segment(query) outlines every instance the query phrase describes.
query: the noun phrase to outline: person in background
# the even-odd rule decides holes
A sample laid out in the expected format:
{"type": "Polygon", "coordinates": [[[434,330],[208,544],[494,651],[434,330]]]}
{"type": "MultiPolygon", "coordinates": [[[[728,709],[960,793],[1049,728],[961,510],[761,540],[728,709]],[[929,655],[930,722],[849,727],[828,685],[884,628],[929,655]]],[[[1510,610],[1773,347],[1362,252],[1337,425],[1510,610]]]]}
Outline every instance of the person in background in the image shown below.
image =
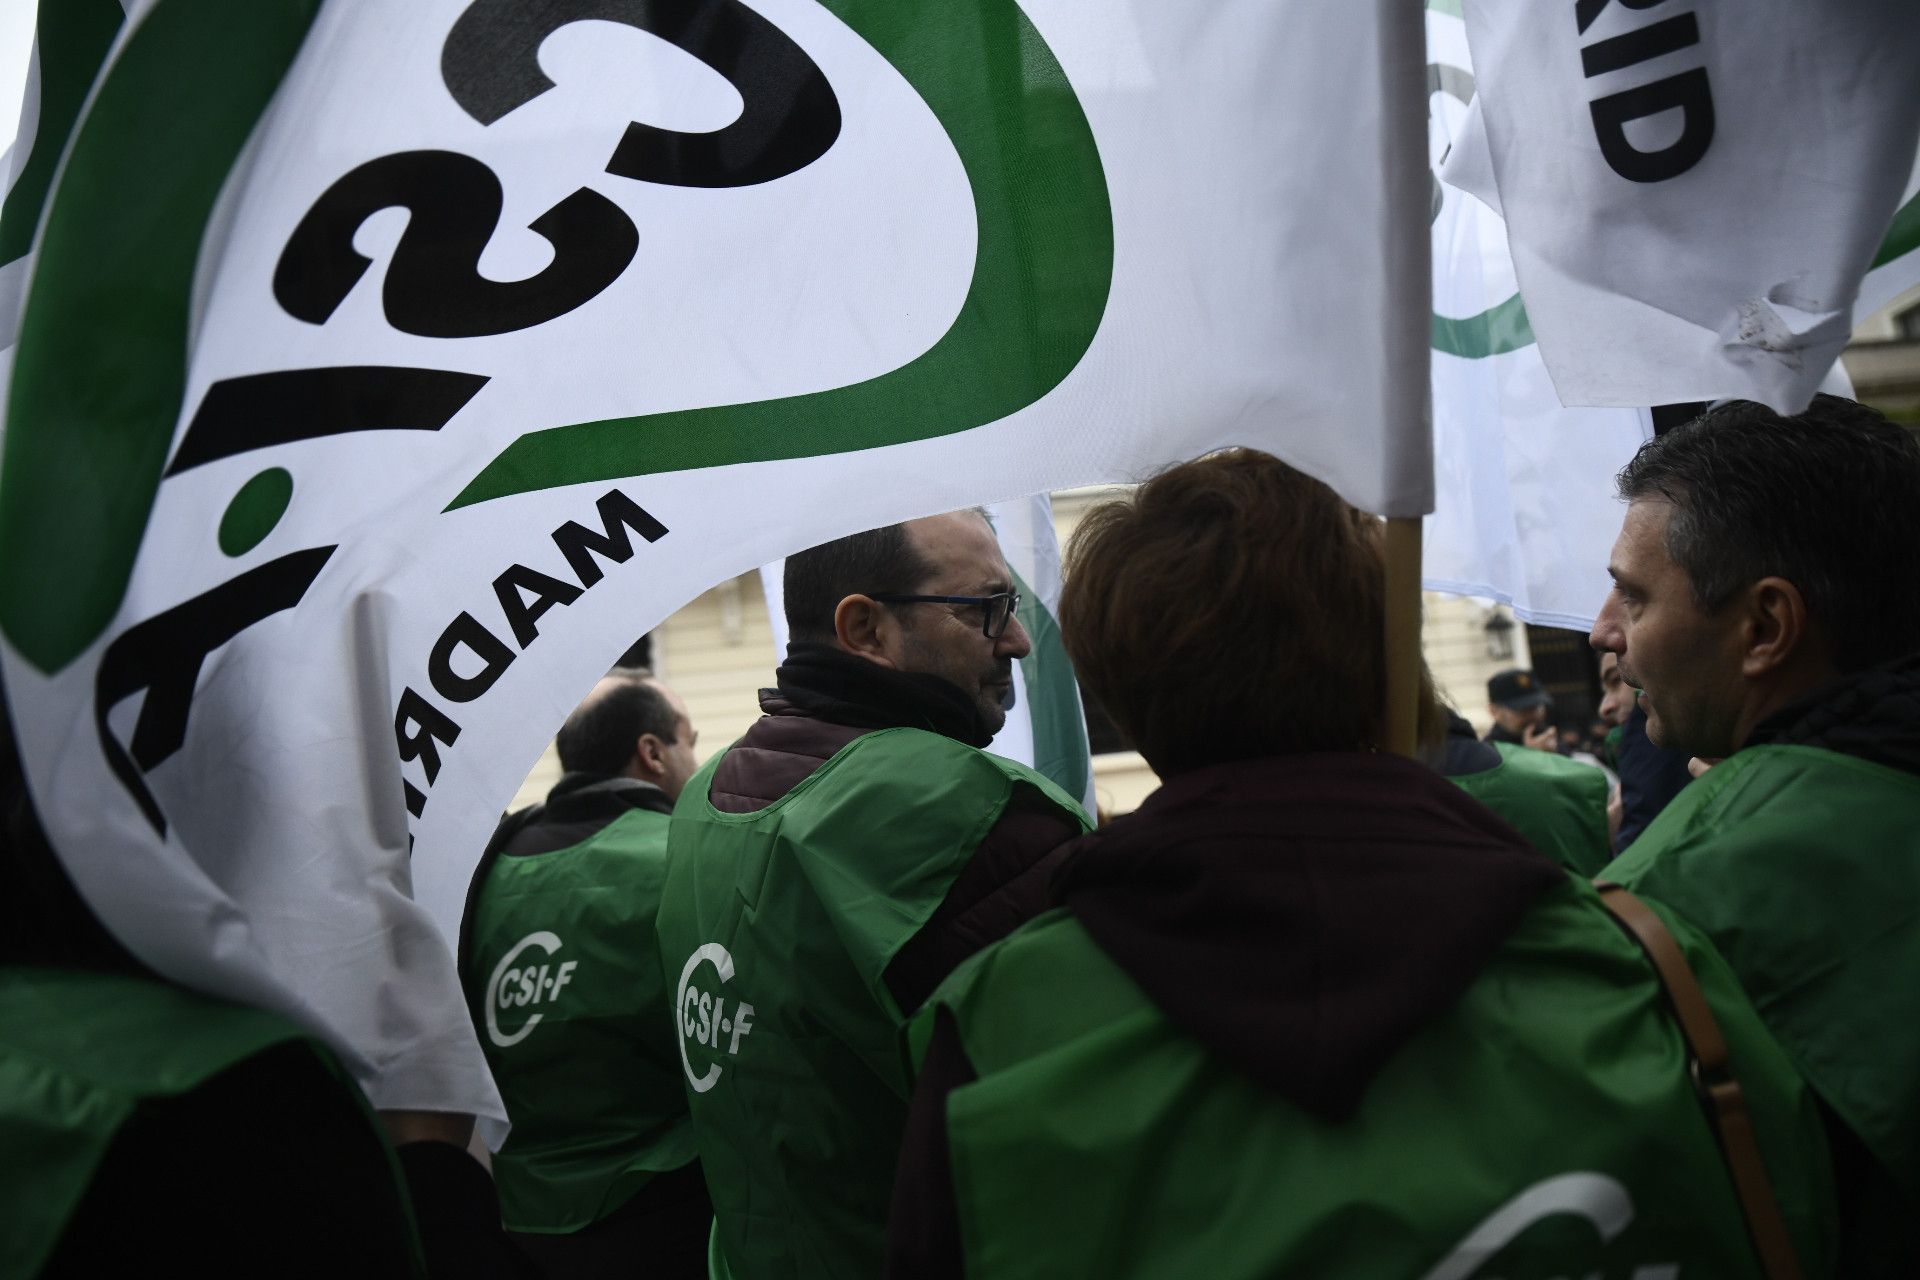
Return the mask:
{"type": "Polygon", "coordinates": [[[1469,722],[1439,699],[1429,672],[1423,681],[1423,694],[1431,705],[1422,722],[1439,728],[1421,754],[1425,762],[1512,825],[1534,848],[1573,873],[1590,878],[1612,858],[1611,784],[1603,769],[1548,751],[1480,740],[1469,722]]]}
{"type": "MultiPolygon", "coordinates": [[[[915,1021],[915,1042],[926,1046],[894,1198],[888,1276],[928,1280],[966,1275],[1243,1280],[1279,1276],[1758,1275],[1741,1214],[1652,966],[1587,885],[1531,850],[1505,822],[1421,764],[1381,751],[1384,585],[1379,526],[1318,482],[1266,454],[1237,449],[1174,468],[1086,517],[1071,543],[1059,620],[1079,677],[1165,783],[1136,811],[1077,841],[1050,888],[1055,908],[957,969],[915,1021]]],[[[1791,1069],[1710,949],[1678,929],[1734,1049],[1740,1082],[1807,1275],[1825,1274],[1828,1193],[1818,1118],[1791,1069]]]]}
{"type": "Polygon", "coordinates": [[[1713,938],[1824,1105],[1847,1216],[1842,1270],[1849,1276],[1920,1275],[1920,938],[1920,521],[1920,442],[1868,406],[1820,394],[1804,413],[1786,417],[1753,402],[1728,402],[1645,444],[1617,479],[1627,509],[1609,566],[1615,583],[1589,637],[1595,649],[1616,654],[1623,679],[1640,690],[1648,740],[1668,752],[1722,761],[1685,789],[1604,874],[1669,906],[1713,938]]]}
{"type": "Polygon", "coordinates": [[[1484,740],[1491,744],[1505,744],[1552,752],[1558,749],[1557,732],[1549,722],[1552,698],[1530,670],[1514,669],[1497,673],[1488,682],[1489,713],[1494,723],[1484,740]]]}
{"type": "Polygon", "coordinates": [[[699,1148],[715,1209],[717,1274],[735,1277],[874,1277],[882,1264],[887,1209],[910,1086],[904,1023],[957,962],[1043,909],[1057,848],[1089,826],[1078,805],[1035,771],[983,751],[1004,723],[1015,661],[1030,651],[1011,574],[985,513],[968,509],[852,535],[788,557],[783,591],[792,644],[761,704],[765,715],[693,780],[673,814],[669,876],[658,921],[664,972],[678,979],[672,1002],[699,1148]]]}
{"type": "Polygon", "coordinates": [[[1638,703],[1638,692],[1622,678],[1617,654],[1602,652],[1599,656],[1599,677],[1603,693],[1598,713],[1609,726],[1602,759],[1620,780],[1609,807],[1615,852],[1625,850],[1691,779],[1685,754],[1664,749],[1648,741],[1645,729],[1646,718],[1638,703]]]}
{"type": "Polygon", "coordinates": [[[697,736],[681,700],[668,687],[638,672],[617,669],[597,684],[561,727],[555,745],[564,772],[543,801],[504,819],[475,871],[462,930],[460,970],[481,1042],[507,1111],[512,1130],[492,1162],[504,1222],[524,1251],[554,1276],[632,1276],[643,1260],[649,1275],[703,1277],[711,1212],[697,1156],[670,1018],[671,989],[660,965],[653,927],[666,871],[669,813],[694,768],[697,736]]]}

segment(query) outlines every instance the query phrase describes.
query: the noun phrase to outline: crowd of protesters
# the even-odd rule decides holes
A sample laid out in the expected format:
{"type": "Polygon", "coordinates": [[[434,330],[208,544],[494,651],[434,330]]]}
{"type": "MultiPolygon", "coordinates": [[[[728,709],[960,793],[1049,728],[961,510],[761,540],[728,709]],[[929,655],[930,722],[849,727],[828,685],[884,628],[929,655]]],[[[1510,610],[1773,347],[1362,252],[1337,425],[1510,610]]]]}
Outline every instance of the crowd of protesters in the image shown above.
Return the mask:
{"type": "Polygon", "coordinates": [[[556,743],[565,773],[543,803],[508,816],[479,860],[458,949],[475,1025],[513,1124],[485,1172],[464,1117],[369,1113],[333,1056],[283,1023],[164,986],[108,938],[60,876],[16,781],[8,822],[7,968],[0,970],[0,1134],[8,1135],[5,1275],[106,1275],[178,1257],[207,1274],[730,1277],[1819,1276],[1920,1276],[1920,442],[1870,409],[1824,394],[1795,418],[1736,401],[1649,441],[1617,479],[1625,513],[1592,639],[1603,695],[1585,760],[1564,756],[1533,672],[1495,676],[1485,741],[1425,678],[1416,756],[1388,751],[1381,525],[1272,456],[1234,449],[1175,467],[1089,514],[1070,542],[1058,621],[1079,679],[1164,784],[1137,811],[1099,827],[1046,777],[991,753],[1028,640],[1016,585],[984,514],[966,510],[857,534],[789,557],[784,591],[792,642],[751,730],[699,768],[685,704],[657,679],[617,669],[570,716],[556,743]]]}

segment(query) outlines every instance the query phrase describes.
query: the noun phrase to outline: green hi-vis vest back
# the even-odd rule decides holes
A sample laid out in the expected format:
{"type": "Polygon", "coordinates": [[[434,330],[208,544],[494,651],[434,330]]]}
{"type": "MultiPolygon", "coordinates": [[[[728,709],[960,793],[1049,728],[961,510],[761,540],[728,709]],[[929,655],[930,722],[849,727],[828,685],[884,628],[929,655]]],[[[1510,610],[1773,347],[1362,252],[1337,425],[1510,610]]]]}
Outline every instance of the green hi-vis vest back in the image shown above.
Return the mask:
{"type": "Polygon", "coordinates": [[[1084,830],[1087,820],[1073,800],[1030,769],[923,730],[890,728],[857,738],[777,803],[751,814],[721,814],[706,798],[718,757],[690,782],[675,811],[659,931],[703,1167],[715,1209],[718,1244],[732,1275],[740,1277],[873,1277],[881,1272],[886,1216],[911,1081],[902,1031],[906,1018],[882,980],[890,959],[926,922],[1019,787],[1032,788],[1084,830]]]}
{"type": "Polygon", "coordinates": [[[1500,765],[1478,773],[1454,776],[1448,779],[1504,819],[1539,851],[1579,876],[1591,878],[1613,858],[1606,813],[1609,791],[1606,774],[1596,767],[1536,749],[1501,743],[1493,744],[1501,757],[1500,765]]]}
{"type": "Polygon", "coordinates": [[[1808,746],[1777,745],[1743,749],[1688,785],[1604,874],[1667,906],[1715,941],[1770,1027],[1821,1097],[1861,1140],[1898,1188],[1902,1204],[1856,1214],[1857,1230],[1899,1233],[1911,1257],[1915,1213],[1920,1210],[1920,1018],[1914,1011],[1920,983],[1920,777],[1858,758],[1808,746]]]}
{"type": "Polygon", "coordinates": [[[513,1129],[493,1162],[504,1224],[517,1231],[555,1233],[579,1230],[613,1213],[658,1174],[683,1167],[697,1158],[676,1043],[668,1016],[670,993],[661,970],[653,927],[666,874],[669,817],[638,808],[624,813],[583,843],[548,853],[497,858],[476,901],[466,984],[479,993],[482,1044],[513,1129]]]}
{"type": "MultiPolygon", "coordinates": [[[[0,967],[0,1277],[32,1277],[48,1261],[123,1126],[145,1106],[184,1095],[272,1050],[303,1049],[311,1055],[311,1073],[302,1077],[340,1102],[339,1113],[357,1115],[365,1125],[364,1166],[341,1171],[340,1177],[385,1179],[392,1197],[373,1196],[387,1208],[383,1219],[347,1224],[368,1242],[368,1257],[391,1259],[391,1274],[425,1274],[399,1170],[364,1099],[330,1052],[277,1015],[214,1000],[148,979],[49,969],[0,967]]],[[[207,1231],[219,1231],[219,1204],[208,1205],[207,1231]]]]}
{"type": "MultiPolygon", "coordinates": [[[[1279,1276],[1444,1280],[1602,1275],[1636,1280],[1759,1275],[1737,1202],[1650,965],[1598,905],[1591,887],[1571,879],[1535,906],[1454,1009],[1412,1037],[1370,1083],[1354,1117],[1328,1123],[1271,1094],[1173,1025],[1064,910],[1044,917],[962,966],[915,1020],[914,1039],[924,1044],[937,1006],[950,1008],[978,1078],[947,1096],[948,1138],[967,1275],[975,1280],[1204,1276],[1212,1280],[1259,1280],[1279,1276]]],[[[1816,1109],[1711,950],[1690,934],[1683,941],[1726,1032],[1775,1184],[1810,1278],[1830,1256],[1831,1180],[1816,1109]]]]}

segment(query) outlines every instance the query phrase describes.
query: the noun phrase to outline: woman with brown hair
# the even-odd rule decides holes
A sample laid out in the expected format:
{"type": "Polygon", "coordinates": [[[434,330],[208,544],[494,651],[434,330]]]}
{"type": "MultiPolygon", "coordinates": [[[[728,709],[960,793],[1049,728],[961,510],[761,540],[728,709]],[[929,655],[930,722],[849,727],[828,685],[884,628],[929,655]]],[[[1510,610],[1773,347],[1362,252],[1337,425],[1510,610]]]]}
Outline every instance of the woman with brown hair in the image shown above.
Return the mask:
{"type": "MultiPolygon", "coordinates": [[[[1072,541],[1060,616],[1065,641],[1083,682],[1165,782],[1139,810],[1078,841],[1054,882],[1055,910],[972,959],[937,992],[918,1019],[926,1054],[894,1201],[893,1276],[1465,1277],[1515,1273],[1751,1276],[1762,1272],[1653,967],[1585,885],[1535,852],[1504,822],[1423,765],[1379,751],[1384,627],[1379,526],[1320,483],[1266,454],[1237,449],[1176,467],[1088,518],[1072,541]]],[[[1709,949],[1682,935],[1722,1024],[1804,1272],[1821,1274],[1828,1253],[1829,1193],[1817,1119],[1791,1069],[1709,949]]]]}

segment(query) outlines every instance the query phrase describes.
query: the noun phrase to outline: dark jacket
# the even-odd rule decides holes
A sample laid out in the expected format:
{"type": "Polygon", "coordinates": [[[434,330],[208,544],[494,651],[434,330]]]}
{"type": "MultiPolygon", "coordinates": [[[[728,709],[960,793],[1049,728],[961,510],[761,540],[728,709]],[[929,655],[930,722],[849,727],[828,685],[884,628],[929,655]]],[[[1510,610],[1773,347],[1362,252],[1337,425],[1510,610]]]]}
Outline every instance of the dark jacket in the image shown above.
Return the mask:
{"type": "MultiPolygon", "coordinates": [[[[780,799],[839,751],[867,731],[916,726],[982,748],[991,740],[974,707],[959,690],[936,677],[898,673],[825,645],[795,643],[776,674],[777,688],[761,690],[762,717],[726,754],[714,776],[708,797],[721,812],[752,813],[780,799]]],[[[1039,793],[1017,791],[1006,812],[992,828],[931,919],[895,956],[884,978],[902,1009],[915,1009],[958,962],[1048,907],[1048,880],[1063,854],[1062,846],[1078,834],[1039,793]]]]}

